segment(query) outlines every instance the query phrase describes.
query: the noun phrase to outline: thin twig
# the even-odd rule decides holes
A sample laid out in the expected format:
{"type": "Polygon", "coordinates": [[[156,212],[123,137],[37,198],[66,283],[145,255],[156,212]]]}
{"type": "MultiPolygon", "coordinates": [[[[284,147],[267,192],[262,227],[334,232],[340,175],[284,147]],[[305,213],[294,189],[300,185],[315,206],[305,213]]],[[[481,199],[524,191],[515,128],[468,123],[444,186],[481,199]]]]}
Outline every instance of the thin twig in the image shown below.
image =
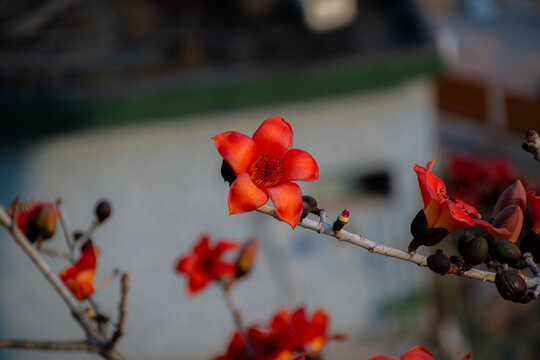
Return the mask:
{"type": "MultiPolygon", "coordinates": [[[[523,256],[525,262],[529,268],[536,278],[540,281],[540,271],[533,259],[533,257],[531,253],[530,252],[526,252],[523,256]]],[[[534,297],[536,298],[539,296],[540,292],[540,283],[539,284],[534,287],[533,292],[534,297]]]]}
{"type": "Polygon", "coordinates": [[[62,207],[62,199],[58,198],[55,203],[59,217],[60,222],[64,235],[69,252],[69,255],[71,263],[75,263],[74,256],[74,245],[71,230],[65,214],[62,207]]]}
{"type": "Polygon", "coordinates": [[[107,346],[113,347],[123,334],[125,325],[125,321],[127,304],[127,294],[129,290],[129,277],[127,273],[123,273],[121,279],[120,302],[119,301],[118,310],[119,313],[118,318],[118,322],[116,325],[116,329],[111,338],[107,346]]]}
{"type": "Polygon", "coordinates": [[[101,348],[97,345],[90,344],[84,341],[42,341],[26,340],[4,339],[0,339],[0,348],[22,349],[29,350],[39,350],[62,351],[66,351],[96,353],[101,353],[101,348]]]}
{"type": "MultiPolygon", "coordinates": [[[[107,346],[107,339],[97,331],[92,322],[88,317],[78,301],[74,298],[72,294],[60,280],[56,274],[49,268],[48,264],[44,261],[25,236],[16,225],[16,221],[12,221],[12,219],[7,213],[4,208],[0,206],[0,225],[4,226],[10,233],[16,242],[28,256],[42,274],[60,296],[71,312],[73,316],[86,334],[89,344],[100,347],[99,353],[104,358],[108,360],[116,360],[123,359],[120,353],[114,349],[107,346]]],[[[17,199],[13,211],[13,219],[15,219],[18,211],[17,199]]]]}
{"type": "Polygon", "coordinates": [[[96,293],[100,288],[101,288],[105,286],[113,280],[119,275],[120,275],[120,270],[116,268],[115,268],[112,273],[112,274],[107,277],[94,286],[94,289],[96,293]]]}
{"type": "MultiPolygon", "coordinates": [[[[427,266],[427,258],[417,253],[411,253],[380,244],[367,239],[361,235],[342,230],[336,232],[332,229],[332,225],[325,222],[312,220],[306,217],[297,225],[302,227],[337,239],[346,242],[362,247],[370,252],[399,259],[414,263],[420,266],[427,266]]],[[[495,282],[495,273],[481,270],[472,269],[467,271],[456,273],[456,275],[482,281],[495,282]]],[[[256,210],[280,220],[272,206],[268,205],[264,205],[256,210]]],[[[540,284],[540,279],[532,278],[525,278],[528,288],[533,288],[540,284]]]]}
{"type": "Polygon", "coordinates": [[[252,356],[254,353],[253,347],[245,329],[243,321],[243,317],[241,312],[234,302],[231,292],[231,283],[226,282],[222,282],[221,287],[225,302],[228,309],[232,316],[236,328],[248,350],[248,351],[252,356]]]}
{"type": "Polygon", "coordinates": [[[528,130],[526,134],[526,140],[522,145],[523,150],[532,153],[536,161],[540,162],[540,137],[536,131],[534,130],[528,130]]]}
{"type": "Polygon", "coordinates": [[[69,254],[59,251],[54,249],[41,247],[40,249],[39,247],[39,252],[48,255],[52,257],[61,258],[67,260],[71,262],[71,258],[69,254]]]}

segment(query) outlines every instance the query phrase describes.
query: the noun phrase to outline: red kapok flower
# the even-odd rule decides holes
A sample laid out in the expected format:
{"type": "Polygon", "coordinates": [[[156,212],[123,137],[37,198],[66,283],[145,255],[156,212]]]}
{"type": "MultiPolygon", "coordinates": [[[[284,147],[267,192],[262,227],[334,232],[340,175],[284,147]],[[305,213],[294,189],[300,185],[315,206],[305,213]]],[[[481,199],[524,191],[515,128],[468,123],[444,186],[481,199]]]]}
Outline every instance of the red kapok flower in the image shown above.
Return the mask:
{"type": "Polygon", "coordinates": [[[235,268],[234,264],[223,261],[222,256],[227,252],[237,248],[237,244],[229,241],[219,240],[215,247],[211,247],[210,242],[210,237],[207,235],[203,235],[195,246],[192,253],[180,258],[176,267],[177,272],[186,274],[189,279],[187,286],[188,294],[195,295],[207,286],[212,280],[229,279],[234,278],[235,268]]]}
{"type": "Polygon", "coordinates": [[[293,132],[290,124],[280,116],[275,116],[264,121],[251,137],[235,131],[226,131],[212,138],[219,153],[230,166],[237,176],[229,189],[228,202],[230,214],[239,214],[255,210],[266,203],[269,197],[275,206],[277,215],[294,229],[300,220],[303,205],[300,187],[290,181],[318,181],[318,166],[313,157],[303,150],[292,149],[293,137],[293,132]]]}
{"type": "Polygon", "coordinates": [[[59,275],[60,278],[78,300],[82,300],[95,292],[93,285],[95,275],[98,251],[92,244],[90,240],[83,247],[82,253],[78,261],[73,265],[63,270],[59,275]]]}
{"type": "Polygon", "coordinates": [[[446,187],[443,181],[431,172],[434,161],[432,160],[424,167],[417,165],[414,166],[414,170],[417,174],[419,184],[424,205],[423,209],[427,220],[427,224],[428,228],[442,228],[450,232],[460,229],[477,225],[485,229],[494,235],[505,236],[511,235],[505,228],[497,229],[487,222],[479,219],[480,215],[476,209],[466,203],[447,194],[446,187]]]}
{"type": "MultiPolygon", "coordinates": [[[[58,216],[57,208],[54,204],[47,202],[30,202],[26,203],[20,204],[16,221],[19,228],[31,243],[38,241],[50,239],[55,233],[58,216]]],[[[8,211],[8,215],[12,216],[13,210],[11,207],[8,211]]]]}
{"type": "Polygon", "coordinates": [[[411,349],[405,353],[401,356],[400,360],[434,360],[434,356],[433,355],[429,350],[424,347],[420,346],[415,346],[415,347],[411,349]]]}
{"type": "Polygon", "coordinates": [[[322,309],[317,309],[309,319],[306,315],[304,306],[297,308],[292,314],[288,309],[284,308],[275,315],[270,324],[272,331],[277,334],[282,334],[282,338],[286,339],[290,339],[290,344],[291,350],[305,352],[309,354],[322,352],[327,340],[344,340],[346,337],[340,334],[328,335],[329,319],[327,313],[322,309]]]}

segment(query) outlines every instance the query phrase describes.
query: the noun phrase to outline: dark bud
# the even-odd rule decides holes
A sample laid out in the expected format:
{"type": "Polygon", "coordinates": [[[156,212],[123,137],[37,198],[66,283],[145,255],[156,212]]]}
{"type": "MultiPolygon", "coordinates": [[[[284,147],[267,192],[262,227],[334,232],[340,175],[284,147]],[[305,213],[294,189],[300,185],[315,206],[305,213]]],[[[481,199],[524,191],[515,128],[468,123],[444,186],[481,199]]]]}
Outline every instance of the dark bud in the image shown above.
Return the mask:
{"type": "Polygon", "coordinates": [[[518,302],[523,299],[527,291],[527,286],[525,281],[521,275],[515,272],[508,270],[503,270],[502,272],[498,273],[495,278],[495,283],[498,291],[503,298],[514,302],[518,302]]]}
{"type": "Polygon", "coordinates": [[[427,219],[423,210],[420,210],[415,217],[411,223],[410,230],[414,238],[422,238],[422,237],[427,230],[427,219]]]}
{"type": "Polygon", "coordinates": [[[251,270],[254,266],[258,251],[258,245],[256,237],[251,237],[242,247],[235,263],[235,267],[236,271],[235,278],[237,279],[243,277],[252,271],[251,270]]]}
{"type": "Polygon", "coordinates": [[[111,215],[112,209],[110,202],[107,200],[100,200],[96,205],[94,209],[94,212],[98,223],[102,223],[104,221],[111,215]]]}
{"type": "Polygon", "coordinates": [[[430,255],[427,259],[427,264],[430,269],[436,273],[444,275],[444,274],[448,273],[451,267],[451,261],[447,256],[443,254],[441,250],[439,250],[434,254],[430,255]]]}
{"type": "Polygon", "coordinates": [[[319,212],[317,200],[313,197],[309,195],[305,195],[302,197],[304,205],[306,203],[309,210],[309,212],[310,212],[314,214],[319,215],[319,212]]]}
{"type": "Polygon", "coordinates": [[[333,229],[334,231],[338,231],[342,229],[349,221],[349,217],[350,213],[349,209],[346,209],[342,211],[342,212],[337,218],[335,222],[333,224],[333,229]]]}
{"type": "Polygon", "coordinates": [[[488,244],[485,238],[481,237],[476,237],[467,242],[463,247],[460,253],[462,256],[466,264],[474,266],[484,262],[487,258],[489,250],[488,244]]]}
{"type": "Polygon", "coordinates": [[[460,237],[458,241],[458,252],[461,254],[463,251],[465,245],[470,241],[476,237],[477,237],[477,235],[469,231],[465,231],[460,237]]]}
{"type": "Polygon", "coordinates": [[[414,252],[420,245],[431,246],[435,245],[447,236],[449,232],[443,228],[427,228],[427,220],[423,211],[424,210],[420,210],[411,223],[411,233],[414,238],[409,245],[409,251],[414,252]]]}
{"type": "Polygon", "coordinates": [[[540,263],[540,238],[538,234],[531,230],[522,240],[520,247],[522,253],[530,252],[532,255],[535,262],[540,263]]]}
{"type": "Polygon", "coordinates": [[[304,200],[303,204],[303,208],[301,216],[301,220],[302,220],[308,216],[311,211],[309,206],[304,200]]]}
{"type": "Polygon", "coordinates": [[[504,264],[505,263],[513,267],[521,258],[521,252],[519,248],[515,244],[508,240],[501,240],[496,242],[491,252],[494,259],[504,264]]]}
{"type": "Polygon", "coordinates": [[[221,170],[221,174],[224,180],[225,181],[229,183],[230,186],[235,181],[237,176],[231,166],[224,160],[222,161],[221,170]]]}

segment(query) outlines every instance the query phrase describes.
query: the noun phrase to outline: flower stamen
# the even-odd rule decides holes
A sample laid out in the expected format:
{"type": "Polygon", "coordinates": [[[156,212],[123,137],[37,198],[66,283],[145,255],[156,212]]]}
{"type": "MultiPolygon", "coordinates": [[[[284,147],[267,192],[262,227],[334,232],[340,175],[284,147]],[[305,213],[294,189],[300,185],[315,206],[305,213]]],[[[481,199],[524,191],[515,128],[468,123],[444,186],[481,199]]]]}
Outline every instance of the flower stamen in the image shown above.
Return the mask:
{"type": "Polygon", "coordinates": [[[284,173],[281,170],[282,162],[279,158],[275,157],[272,158],[265,154],[259,157],[252,165],[249,171],[249,175],[254,184],[259,187],[270,187],[274,185],[280,181],[284,173]]]}

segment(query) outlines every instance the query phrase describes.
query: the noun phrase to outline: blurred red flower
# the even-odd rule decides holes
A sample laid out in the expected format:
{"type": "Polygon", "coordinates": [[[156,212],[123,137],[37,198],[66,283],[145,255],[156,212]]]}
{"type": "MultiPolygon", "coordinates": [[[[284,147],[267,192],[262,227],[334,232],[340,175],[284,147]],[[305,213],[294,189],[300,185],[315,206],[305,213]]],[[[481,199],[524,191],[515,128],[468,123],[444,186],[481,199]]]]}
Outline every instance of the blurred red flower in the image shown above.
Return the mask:
{"type": "Polygon", "coordinates": [[[202,235],[199,241],[195,246],[191,253],[180,258],[177,263],[176,267],[176,271],[184,274],[188,277],[187,290],[190,295],[195,295],[206,287],[211,281],[223,279],[232,279],[235,274],[235,265],[224,261],[221,257],[227,252],[235,249],[239,246],[236,243],[220,239],[215,247],[211,247],[209,235],[202,235]]]}
{"type": "Polygon", "coordinates": [[[280,116],[275,116],[264,121],[251,137],[235,131],[226,131],[212,138],[219,153],[233,170],[237,177],[232,184],[228,196],[228,203],[230,214],[239,214],[255,210],[266,203],[269,197],[275,206],[277,215],[294,229],[300,220],[302,209],[302,195],[300,187],[290,181],[318,181],[319,173],[318,165],[313,157],[303,150],[292,149],[293,133],[291,125],[280,116]]]}
{"type": "MultiPolygon", "coordinates": [[[[420,346],[416,346],[411,349],[403,354],[402,355],[399,360],[434,360],[434,356],[427,348],[420,346]]],[[[397,358],[389,357],[382,355],[376,355],[369,358],[368,360],[398,360],[397,358]]],[[[470,352],[464,356],[462,360],[466,360],[470,359],[470,352]]]]}
{"type": "MultiPolygon", "coordinates": [[[[285,308],[276,313],[266,328],[254,326],[248,328],[247,336],[254,352],[254,360],[292,360],[295,353],[299,355],[294,359],[303,359],[306,355],[320,353],[328,340],[345,340],[345,335],[328,335],[329,318],[326,312],[321,309],[316,310],[311,318],[307,317],[303,306],[292,312],[285,308]]],[[[219,356],[214,360],[244,360],[249,358],[249,352],[240,334],[235,333],[225,355],[219,356]]]]}
{"type": "Polygon", "coordinates": [[[487,222],[479,219],[480,215],[476,209],[463,201],[453,197],[447,194],[446,187],[443,181],[431,172],[434,161],[432,160],[424,167],[417,165],[414,166],[414,170],[417,174],[420,189],[424,205],[424,213],[426,217],[429,228],[443,228],[450,232],[459,229],[477,225],[482,227],[494,235],[505,236],[511,235],[505,228],[497,229],[487,222]]]}
{"type": "Polygon", "coordinates": [[[93,285],[96,269],[98,251],[89,240],[82,248],[82,254],[76,263],[63,270],[59,275],[60,278],[78,300],[82,300],[95,292],[93,285]]]}
{"type": "MultiPolygon", "coordinates": [[[[53,203],[45,202],[29,202],[20,204],[16,221],[19,228],[25,235],[28,240],[32,243],[38,241],[50,239],[55,233],[58,216],[57,208],[53,203]]],[[[13,208],[8,208],[8,215],[12,216],[13,212],[13,208]]]]}

